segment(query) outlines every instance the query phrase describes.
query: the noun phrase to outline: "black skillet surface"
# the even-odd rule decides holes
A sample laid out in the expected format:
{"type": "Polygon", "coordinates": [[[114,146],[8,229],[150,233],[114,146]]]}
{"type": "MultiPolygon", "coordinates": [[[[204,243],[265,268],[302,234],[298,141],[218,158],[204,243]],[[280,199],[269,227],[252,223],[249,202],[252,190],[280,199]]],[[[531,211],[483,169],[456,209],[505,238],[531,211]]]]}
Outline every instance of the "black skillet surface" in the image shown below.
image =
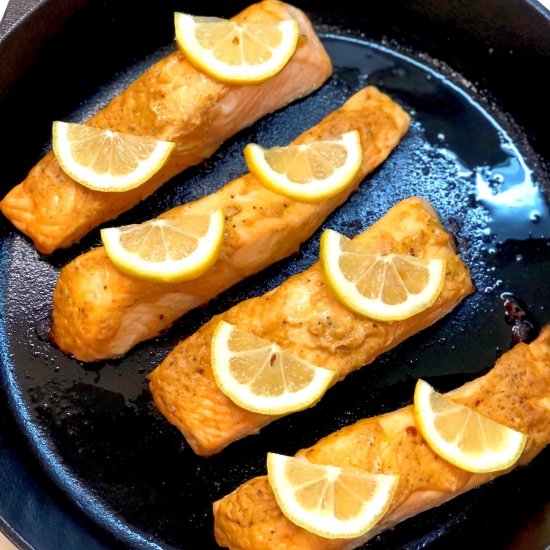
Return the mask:
{"type": "MultiPolygon", "coordinates": [[[[311,12],[335,65],[334,77],[317,93],[267,118],[226,143],[212,159],[178,177],[116,223],[143,221],[177,204],[203,196],[245,171],[241,150],[249,140],[268,145],[287,143],[366,84],[375,84],[398,100],[414,116],[411,130],[388,161],[365,181],[358,192],[323,224],[352,236],[368,226],[400,199],[416,194],[428,198],[457,237],[461,253],[471,268],[477,292],[443,320],[337,385],[316,408],[281,420],[209,459],[197,458],[176,431],[154,410],[145,377],[179,340],[195,331],[206,319],[245,298],[263,293],[316,260],[320,230],[302,248],[302,252],[243,282],[205,307],[186,315],[167,335],[137,347],[121,360],[86,366],[64,356],[47,341],[51,293],[60,267],[99,241],[97,230],[71,249],[44,259],[3,219],[0,246],[0,283],[2,379],[11,410],[20,430],[51,478],[106,533],[93,543],[86,524],[82,526],[84,547],[111,546],[110,534],[130,548],[214,549],[210,504],[250,477],[265,472],[265,453],[270,450],[289,454],[362,417],[383,413],[409,403],[416,378],[424,377],[444,391],[483,373],[512,343],[512,326],[505,320],[502,293],[511,292],[520,299],[536,329],[550,321],[550,288],[546,282],[550,266],[550,212],[540,189],[550,187],[545,165],[536,152],[544,152],[543,116],[533,117],[540,88],[523,96],[534,98],[529,110],[507,89],[496,98],[463,78],[475,76],[498,87],[498,74],[482,75],[483,61],[469,73],[462,65],[479,44],[464,41],[464,58],[455,60],[462,75],[435,58],[451,60],[456,37],[451,18],[442,39],[433,34],[422,45],[432,56],[418,54],[418,27],[387,25],[388,40],[380,36],[380,23],[311,12]],[[515,100],[518,109],[507,113],[515,100]]],[[[3,193],[23,177],[47,146],[51,119],[84,120],[154,61],[172,49],[170,17],[173,5],[152,7],[146,15],[92,2],[51,42],[13,91],[2,97],[1,113],[10,131],[23,121],[25,148],[3,157],[3,193]],[[114,58],[105,57],[115,43],[120,45],[114,58]],[[145,28],[154,29],[142,42],[137,40],[145,28]],[[39,102],[36,95],[36,82],[41,82],[39,102]]],[[[548,542],[548,529],[537,529],[548,507],[547,472],[550,456],[546,450],[528,467],[408,521],[371,541],[365,548],[447,548],[467,545],[490,548],[543,548],[548,542]]],[[[537,54],[516,39],[517,50],[507,51],[498,39],[479,54],[524,70],[537,54]],[[525,59],[509,61],[520,53],[525,59]]],[[[239,9],[236,3],[229,9],[201,9],[231,14],[239,9]]],[[[523,11],[535,17],[532,6],[525,2],[523,11]]],[[[47,535],[39,548],[50,548],[47,535]]],[[[418,8],[415,17],[428,19],[418,8]]],[[[549,53],[542,42],[542,58],[549,53]]]]}

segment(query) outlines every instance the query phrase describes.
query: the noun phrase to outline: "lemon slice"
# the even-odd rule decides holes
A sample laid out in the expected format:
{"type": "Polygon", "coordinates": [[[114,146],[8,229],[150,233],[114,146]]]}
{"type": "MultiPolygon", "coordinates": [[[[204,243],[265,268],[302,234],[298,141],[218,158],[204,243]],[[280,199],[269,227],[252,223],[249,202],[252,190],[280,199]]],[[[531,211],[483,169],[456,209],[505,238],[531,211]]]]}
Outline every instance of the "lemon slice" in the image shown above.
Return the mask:
{"type": "Polygon", "coordinates": [[[53,126],[53,149],[57,160],[65,173],[85,187],[98,191],[113,192],[122,192],[141,186],[163,167],[175,146],[173,142],[162,141],[146,136],[138,136],[95,128],[87,125],[54,121],[53,126]]]}
{"type": "Polygon", "coordinates": [[[340,139],[327,141],[318,141],[305,144],[265,149],[256,144],[248,144],[243,151],[250,171],[267,187],[276,192],[301,201],[317,201],[335,196],[348,186],[356,175],[361,165],[362,153],[360,137],[358,131],[352,131],[343,134],[340,139]]]}
{"type": "Polygon", "coordinates": [[[494,421],[460,404],[437,392],[426,381],[418,380],[415,390],[414,399],[415,417],[421,433],[434,452],[452,464],[470,472],[481,473],[502,470],[512,466],[519,458],[526,444],[527,436],[494,421]]]}
{"type": "Polygon", "coordinates": [[[176,12],[174,17],[176,38],[179,48],[195,66],[213,78],[225,82],[246,84],[260,82],[273,76],[282,70],[295,51],[299,34],[297,20],[287,20],[276,23],[245,23],[239,24],[225,19],[209,17],[198,17],[176,12]]]}
{"type": "Polygon", "coordinates": [[[320,262],[325,281],[337,299],[345,306],[359,314],[376,320],[391,321],[402,320],[417,314],[433,304],[441,292],[444,282],[446,261],[442,259],[423,259],[408,255],[394,254],[380,255],[373,251],[364,249],[360,244],[330,229],[323,233],[320,244],[320,262]]]}
{"type": "Polygon", "coordinates": [[[211,352],[211,361],[215,380],[222,392],[238,405],[247,410],[264,414],[279,415],[304,409],[318,401],[335,378],[335,373],[327,369],[315,366],[298,358],[271,342],[257,337],[250,333],[224,321],[220,321],[216,328],[212,339],[211,352]]]}
{"type": "Polygon", "coordinates": [[[161,282],[177,282],[197,278],[205,272],[215,263],[220,251],[224,235],[224,214],[220,209],[208,215],[193,215],[155,219],[144,223],[112,228],[102,229],[101,236],[108,257],[120,270],[136,277],[161,282]]]}
{"type": "Polygon", "coordinates": [[[313,464],[304,459],[268,453],[267,462],[268,478],[278,504],[285,516],[300,527],[326,538],[356,538],[368,532],[387,512],[392,501],[399,481],[400,476],[368,473],[357,469],[313,464]]]}

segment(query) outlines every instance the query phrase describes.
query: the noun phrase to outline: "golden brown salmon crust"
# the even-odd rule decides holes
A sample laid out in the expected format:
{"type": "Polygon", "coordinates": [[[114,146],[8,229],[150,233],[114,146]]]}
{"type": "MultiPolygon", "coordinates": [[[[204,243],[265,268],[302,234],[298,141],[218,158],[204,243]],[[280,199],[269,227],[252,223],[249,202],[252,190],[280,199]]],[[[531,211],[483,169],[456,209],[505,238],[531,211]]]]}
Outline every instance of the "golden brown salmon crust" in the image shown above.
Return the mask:
{"type": "Polygon", "coordinates": [[[373,87],[367,87],[350,98],[344,105],[297,139],[296,143],[333,138],[353,129],[360,132],[363,154],[360,170],[348,187],[336,196],[316,203],[300,202],[268,190],[251,173],[234,180],[215,193],[200,200],[168,211],[160,217],[212,212],[222,207],[226,219],[224,240],[219,258],[211,269],[195,280],[176,284],[150,283],[122,273],[110,262],[102,246],[77,258],[62,270],[53,297],[53,338],[62,350],[84,361],[93,361],[120,356],[138,342],[154,337],[165,330],[184,313],[206,302],[244,278],[297,251],[300,244],[312,235],[329,213],[346,200],[366,175],[384,161],[408,129],[409,117],[396,103],[373,87]]]}
{"type": "MultiPolygon", "coordinates": [[[[486,474],[472,474],[450,464],[433,453],[416,428],[412,405],[392,413],[360,421],[326,437],[313,446],[298,453],[314,463],[356,467],[365,471],[400,475],[397,493],[387,514],[375,528],[359,539],[345,540],[340,539],[330,540],[315,535],[295,525],[283,515],[276,502],[266,477],[257,477],[245,483],[233,493],[214,503],[215,533],[218,545],[235,550],[339,550],[355,548],[377,534],[414,515],[443,503],[463,492],[508,472],[512,469],[486,474]]],[[[520,344],[502,356],[488,374],[450,393],[452,398],[505,425],[528,434],[527,444],[517,465],[528,464],[550,441],[550,327],[546,327],[531,345],[520,344]]]]}
{"type": "Polygon", "coordinates": [[[260,297],[248,300],[215,317],[197,332],[179,344],[150,376],[150,386],[157,406],[170,422],[180,429],[197,454],[206,455],[217,453],[233,441],[257,432],[277,418],[244,410],[223,394],[214,381],[210,358],[211,340],[214,329],[222,319],[263,338],[273,341],[305,360],[337,372],[339,381],[349,373],[373,361],[376,357],[444,316],[473,290],[468,270],[455,251],[452,236],[445,231],[432,207],[422,198],[410,198],[399,203],[375,224],[354,239],[383,254],[410,253],[419,257],[445,259],[447,263],[444,286],[439,297],[431,307],[408,319],[397,322],[374,321],[353,313],[336,300],[326,286],[318,264],[286,281],[278,288],[260,297]]]}
{"type": "Polygon", "coordinates": [[[132,190],[119,193],[94,191],[80,185],[64,173],[51,151],[30,172],[26,179],[12,190],[0,203],[0,210],[18,229],[30,237],[39,251],[47,254],[77,242],[89,231],[104,222],[113,219],[151,194],[169,179],[191,165],[197,164],[212,155],[225,140],[265,115],[319,88],[332,72],[332,64],[306,16],[299,9],[275,0],[266,0],[245,9],[233,19],[239,22],[274,22],[294,18],[299,22],[300,39],[296,51],[284,69],[277,75],[258,85],[230,85],[213,80],[190,64],[179,50],[154,65],[102,110],[88,121],[91,126],[139,135],[147,135],[177,143],[175,150],[164,167],[144,185],[132,190]]]}

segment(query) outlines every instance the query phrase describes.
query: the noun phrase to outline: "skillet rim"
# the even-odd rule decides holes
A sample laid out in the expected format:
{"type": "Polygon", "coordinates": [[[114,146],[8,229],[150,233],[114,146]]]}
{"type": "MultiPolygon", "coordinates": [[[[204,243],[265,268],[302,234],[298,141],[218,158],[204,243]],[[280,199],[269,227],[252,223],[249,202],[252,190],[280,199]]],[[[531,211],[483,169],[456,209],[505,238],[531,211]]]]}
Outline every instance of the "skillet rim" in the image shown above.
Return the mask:
{"type": "MultiPolygon", "coordinates": [[[[28,25],[32,25],[36,18],[46,6],[54,4],[55,0],[11,0],[9,7],[13,5],[24,8],[30,5],[31,9],[23,14],[20,18],[5,30],[4,21],[0,27],[0,48],[10,43],[13,36],[21,33],[23,29],[28,30],[28,25]]],[[[59,30],[68,17],[77,11],[82,7],[83,2],[76,0],[71,0],[71,2],[66,3],[64,7],[69,7],[70,9],[62,13],[58,20],[59,24],[56,30],[59,30]]],[[[535,0],[523,0],[524,3],[533,7],[546,20],[550,23],[550,10],[535,0]]],[[[0,531],[4,531],[4,529],[7,525],[8,535],[16,535],[25,544],[24,539],[14,531],[11,528],[4,518],[0,514],[0,531]]],[[[42,35],[42,42],[36,41],[37,50],[51,36],[56,33],[42,35]]],[[[47,460],[47,455],[43,457],[40,447],[36,447],[33,442],[33,450],[36,455],[40,455],[42,460],[47,460]]],[[[1,100],[2,81],[0,78],[0,98],[1,100]]],[[[2,322],[0,329],[5,329],[2,322]]],[[[18,406],[15,402],[11,406],[18,406]]],[[[25,548],[27,546],[19,546],[25,548]]]]}

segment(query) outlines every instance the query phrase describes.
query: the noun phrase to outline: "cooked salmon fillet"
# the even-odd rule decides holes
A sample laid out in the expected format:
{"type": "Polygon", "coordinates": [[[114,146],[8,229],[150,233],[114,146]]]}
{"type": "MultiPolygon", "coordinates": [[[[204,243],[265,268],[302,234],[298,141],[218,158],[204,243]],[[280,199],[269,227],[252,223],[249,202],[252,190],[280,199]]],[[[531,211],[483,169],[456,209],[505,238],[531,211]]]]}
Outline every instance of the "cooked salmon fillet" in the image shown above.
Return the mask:
{"type": "Polygon", "coordinates": [[[67,247],[78,241],[93,228],[116,217],[150,195],[165,182],[188,167],[199,163],[213,154],[225,140],[265,115],[311,93],[322,85],[332,72],[332,64],[306,16],[299,10],[287,4],[273,0],[266,0],[247,8],[233,19],[238,22],[274,22],[294,18],[298,21],[300,37],[297,49],[285,68],[277,75],[258,85],[234,85],[221,83],[207,76],[189,63],[180,51],[174,52],[154,65],[103,109],[87,122],[91,126],[139,135],[146,135],[177,143],[174,152],[164,167],[141,187],[121,193],[93,191],[77,183],[64,173],[51,151],[30,172],[26,179],[9,192],[0,203],[0,210],[18,229],[30,237],[39,251],[48,254],[59,248],[67,247]]]}
{"type": "Polygon", "coordinates": [[[62,270],[53,296],[53,338],[62,350],[84,361],[93,361],[120,356],[138,342],[157,336],[182,315],[197,306],[206,302],[244,278],[297,251],[300,244],[312,235],[329,213],[346,200],[366,175],[384,161],[408,129],[409,117],[396,103],[373,87],[367,87],[353,96],[341,107],[295,141],[301,143],[322,139],[331,139],[351,130],[360,131],[363,154],[362,164],[357,175],[347,188],[334,197],[314,203],[300,202],[268,190],[251,173],[234,180],[215,193],[200,200],[168,211],[160,217],[213,212],[220,208],[224,210],[226,220],[225,235],[219,258],[211,269],[195,280],[174,284],[147,282],[122,273],[110,262],[102,246],[77,258],[62,270]]]}
{"type": "Polygon", "coordinates": [[[350,372],[367,364],[408,337],[437,321],[458,304],[473,288],[467,268],[456,253],[452,236],[445,231],[432,207],[422,198],[410,198],[399,203],[377,222],[354,239],[383,254],[396,253],[410,253],[418,257],[446,259],[447,263],[444,286],[436,302],[426,310],[406,320],[395,322],[375,321],[352,312],[337,301],[326,286],[318,263],[302,273],[290,278],[278,288],[260,297],[250,299],[213,318],[194,334],[180,343],[150,375],[150,387],[157,407],[170,422],[179,428],[195,452],[201,455],[211,455],[220,451],[233,441],[257,432],[277,417],[250,412],[240,407],[223,394],[214,381],[210,359],[212,334],[219,321],[224,320],[265,339],[272,341],[306,361],[336,371],[340,381],[350,372]]]}
{"type": "MultiPolygon", "coordinates": [[[[295,525],[283,515],[276,501],[266,477],[257,477],[245,483],[233,493],[214,503],[215,533],[218,545],[235,550],[339,550],[356,548],[377,534],[416,514],[442,504],[460,494],[508,472],[512,469],[483,474],[473,474],[456,467],[434,454],[417,430],[412,405],[394,412],[360,421],[326,437],[313,446],[297,453],[314,463],[355,467],[368,472],[400,475],[399,485],[392,504],[387,513],[375,527],[361,538],[332,540],[317,536],[295,525]]],[[[496,421],[528,435],[527,444],[516,466],[527,465],[550,441],[550,327],[546,327],[531,345],[519,344],[501,357],[489,373],[448,394],[453,399],[496,421]]]]}

